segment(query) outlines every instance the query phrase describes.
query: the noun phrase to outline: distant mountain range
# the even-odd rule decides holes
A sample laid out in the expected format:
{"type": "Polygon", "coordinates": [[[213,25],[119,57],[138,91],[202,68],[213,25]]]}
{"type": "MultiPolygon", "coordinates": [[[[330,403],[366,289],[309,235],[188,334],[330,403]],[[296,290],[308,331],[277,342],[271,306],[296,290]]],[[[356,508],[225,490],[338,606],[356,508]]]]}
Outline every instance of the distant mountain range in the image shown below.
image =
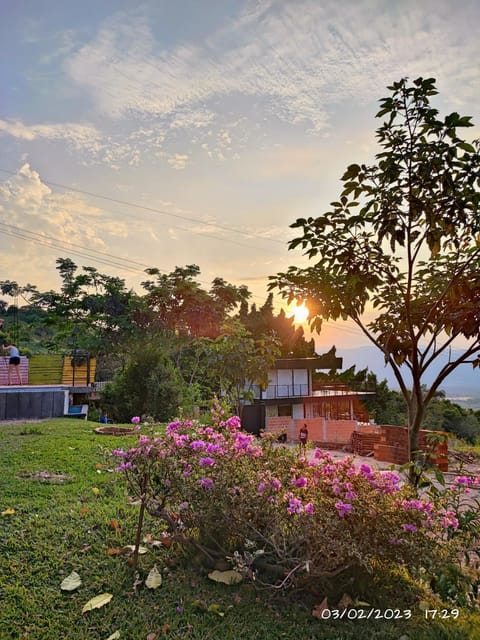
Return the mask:
{"type": "MultiPolygon", "coordinates": [[[[447,397],[459,405],[475,409],[480,409],[480,368],[473,369],[472,365],[467,363],[459,366],[442,384],[440,388],[445,392],[447,397]]],[[[390,368],[386,366],[381,352],[373,346],[362,346],[362,347],[342,349],[338,347],[336,355],[343,358],[343,370],[347,369],[356,364],[356,371],[366,368],[375,373],[379,381],[386,379],[390,389],[398,389],[398,384],[390,368]]],[[[430,374],[425,377],[424,382],[427,386],[431,384],[440,367],[448,361],[448,353],[446,353],[439,364],[432,368],[430,374]]],[[[452,359],[461,352],[452,351],[452,359]]]]}

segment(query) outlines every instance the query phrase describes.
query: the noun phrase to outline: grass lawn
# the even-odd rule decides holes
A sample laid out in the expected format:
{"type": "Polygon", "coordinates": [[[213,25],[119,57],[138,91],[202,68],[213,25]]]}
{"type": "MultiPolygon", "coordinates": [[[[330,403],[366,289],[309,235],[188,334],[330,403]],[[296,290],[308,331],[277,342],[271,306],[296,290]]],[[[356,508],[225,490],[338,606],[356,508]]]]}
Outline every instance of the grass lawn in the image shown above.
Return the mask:
{"type": "MultiPolygon", "coordinates": [[[[125,437],[101,436],[92,431],[98,425],[80,420],[57,419],[33,424],[0,424],[0,639],[65,640],[106,640],[111,637],[123,640],[157,640],[161,638],[203,640],[261,640],[276,639],[299,640],[423,640],[472,640],[480,637],[480,617],[462,610],[457,621],[426,621],[419,606],[413,606],[411,620],[319,620],[311,616],[311,607],[285,598],[273,600],[268,594],[257,592],[248,584],[229,586],[214,583],[184,563],[175,563],[173,549],[152,547],[141,557],[138,575],[134,574],[126,555],[117,551],[134,542],[138,506],[129,504],[124,479],[113,471],[115,463],[109,452],[115,448],[128,446],[136,441],[136,436],[125,437]],[[90,599],[102,593],[112,594],[112,600],[103,607],[82,614],[82,608],[90,599]],[[143,580],[155,564],[162,573],[163,583],[157,590],[146,589],[143,580]],[[60,584],[74,570],[82,579],[81,587],[72,592],[61,591],[60,584]]],[[[144,533],[159,538],[155,522],[147,522],[144,533]]]]}

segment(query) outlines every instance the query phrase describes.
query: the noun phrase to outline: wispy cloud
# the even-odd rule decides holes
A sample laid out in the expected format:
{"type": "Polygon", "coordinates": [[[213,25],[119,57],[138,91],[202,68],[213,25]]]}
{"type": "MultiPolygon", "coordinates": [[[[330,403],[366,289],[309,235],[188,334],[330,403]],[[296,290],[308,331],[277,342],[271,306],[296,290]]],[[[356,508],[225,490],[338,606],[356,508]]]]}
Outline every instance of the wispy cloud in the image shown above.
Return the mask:
{"type": "Polygon", "coordinates": [[[263,102],[263,111],[292,124],[304,123],[315,130],[324,130],[329,124],[328,107],[344,100],[368,100],[377,95],[380,87],[405,74],[449,73],[456,67],[464,78],[470,77],[478,59],[478,47],[472,38],[462,41],[457,34],[472,28],[467,17],[474,12],[474,3],[467,1],[461,11],[451,11],[451,2],[415,2],[407,0],[396,6],[383,0],[338,3],[331,0],[320,3],[315,0],[306,0],[296,3],[264,2],[247,2],[241,14],[215,32],[202,44],[181,43],[167,50],[161,49],[145,19],[134,15],[120,13],[100,30],[95,38],[64,63],[72,80],[88,90],[101,111],[118,118],[133,114],[140,116],[164,116],[179,111],[182,115],[173,120],[199,124],[194,115],[200,105],[207,104],[208,121],[213,120],[216,98],[234,95],[254,96],[263,102]]]}
{"type": "Polygon", "coordinates": [[[90,153],[97,154],[101,148],[101,135],[97,129],[93,126],[69,122],[60,124],[56,123],[52,124],[43,124],[27,125],[18,120],[4,120],[0,119],[0,132],[4,133],[23,140],[30,141],[38,139],[43,139],[55,141],[62,140],[76,150],[88,150],[90,153]]]}

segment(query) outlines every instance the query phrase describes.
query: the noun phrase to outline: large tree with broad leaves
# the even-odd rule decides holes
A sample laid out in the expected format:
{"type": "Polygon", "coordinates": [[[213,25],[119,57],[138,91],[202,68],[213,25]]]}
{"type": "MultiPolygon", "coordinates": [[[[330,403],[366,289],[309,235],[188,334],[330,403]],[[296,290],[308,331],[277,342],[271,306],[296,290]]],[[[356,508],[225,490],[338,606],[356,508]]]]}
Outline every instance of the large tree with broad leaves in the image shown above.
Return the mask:
{"type": "Polygon", "coordinates": [[[410,459],[417,460],[418,436],[429,403],[442,383],[453,370],[469,361],[478,364],[480,352],[480,288],[479,143],[464,141],[457,133],[458,129],[472,126],[471,118],[452,113],[442,118],[430,102],[437,93],[435,80],[419,78],[413,82],[403,79],[389,87],[390,95],[382,100],[378,117],[385,119],[376,134],[380,149],[373,164],[351,164],[342,177],[343,188],[339,198],[323,215],[298,220],[290,226],[302,232],[289,245],[290,249],[301,248],[311,262],[306,268],[292,267],[272,278],[271,288],[277,288],[291,300],[307,300],[312,328],[321,330],[322,319],[352,319],[368,339],[383,352],[386,362],[392,369],[408,407],[410,459]],[[423,384],[426,374],[433,369],[436,377],[427,390],[423,384]],[[461,350],[451,350],[461,340],[461,350]]]}

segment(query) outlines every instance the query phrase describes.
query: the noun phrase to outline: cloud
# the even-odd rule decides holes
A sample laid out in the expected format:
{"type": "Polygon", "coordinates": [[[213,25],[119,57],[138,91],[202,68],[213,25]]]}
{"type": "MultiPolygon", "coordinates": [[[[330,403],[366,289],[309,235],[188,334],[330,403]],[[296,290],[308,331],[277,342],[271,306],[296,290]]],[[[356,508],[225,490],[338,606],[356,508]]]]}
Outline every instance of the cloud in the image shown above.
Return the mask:
{"type": "Polygon", "coordinates": [[[185,154],[178,154],[178,153],[168,159],[168,164],[173,168],[177,170],[183,170],[186,166],[189,156],[185,154]]]}
{"type": "Polygon", "coordinates": [[[98,153],[101,147],[101,136],[97,129],[93,126],[75,123],[47,124],[26,125],[22,122],[18,120],[4,120],[0,119],[0,131],[11,136],[22,140],[31,141],[39,139],[45,139],[53,141],[63,140],[75,150],[87,150],[92,154],[98,153]]]}
{"type": "MultiPolygon", "coordinates": [[[[42,182],[38,173],[30,168],[30,164],[24,164],[15,176],[0,184],[0,214],[0,219],[9,231],[26,236],[40,248],[47,244],[56,244],[60,252],[63,244],[67,247],[73,244],[87,248],[92,251],[105,249],[108,245],[107,238],[121,238],[127,236],[127,223],[119,219],[113,220],[111,215],[104,210],[88,203],[76,193],[56,193],[47,185],[42,182]]],[[[23,246],[18,240],[11,240],[13,251],[17,245],[23,246]]]]}
{"type": "Polygon", "coordinates": [[[167,49],[161,48],[150,25],[138,12],[120,13],[103,26],[94,39],[65,61],[65,69],[75,83],[87,89],[100,110],[112,117],[120,118],[135,114],[139,117],[174,115],[171,126],[203,126],[214,117],[216,101],[227,96],[252,96],[261,101],[262,112],[294,125],[305,125],[316,131],[325,130],[329,125],[331,106],[346,100],[371,100],[388,83],[408,73],[449,73],[455,78],[459,68],[462,78],[470,78],[475,69],[478,50],[474,38],[458,38],[462,31],[467,37],[471,26],[467,17],[474,18],[474,3],[467,2],[467,12],[453,11],[450,0],[422,3],[406,0],[399,6],[379,0],[339,3],[332,1],[304,0],[300,2],[246,2],[237,17],[211,33],[203,43],[182,42],[167,49]]]}

